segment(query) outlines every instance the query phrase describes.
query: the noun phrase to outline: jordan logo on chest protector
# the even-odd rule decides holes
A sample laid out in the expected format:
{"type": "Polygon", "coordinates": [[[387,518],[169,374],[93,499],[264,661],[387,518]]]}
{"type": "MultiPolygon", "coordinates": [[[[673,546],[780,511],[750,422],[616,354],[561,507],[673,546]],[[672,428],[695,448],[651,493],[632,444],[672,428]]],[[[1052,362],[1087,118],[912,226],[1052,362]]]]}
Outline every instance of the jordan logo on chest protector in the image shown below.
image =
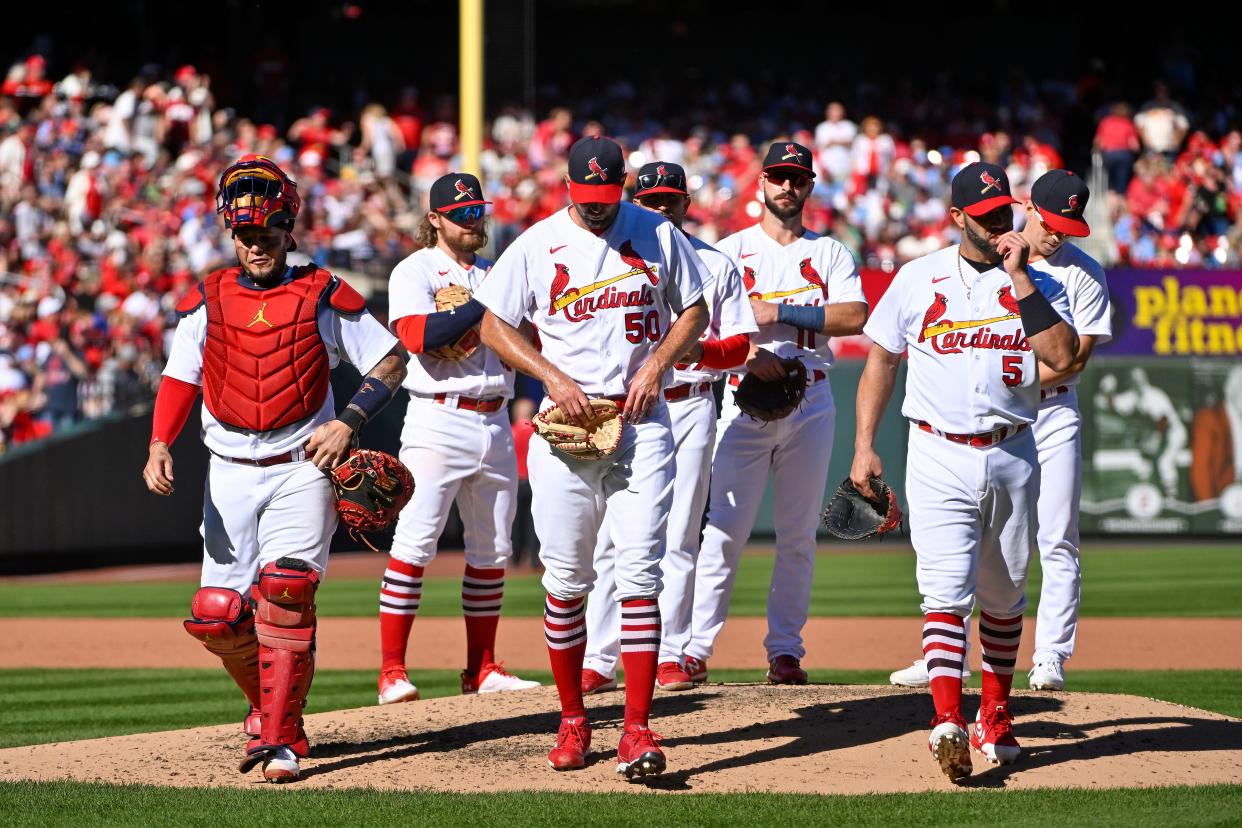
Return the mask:
{"type": "Polygon", "coordinates": [[[251,320],[246,326],[248,328],[260,322],[264,323],[269,329],[275,326],[265,318],[265,311],[267,306],[267,302],[264,302],[251,320]]]}

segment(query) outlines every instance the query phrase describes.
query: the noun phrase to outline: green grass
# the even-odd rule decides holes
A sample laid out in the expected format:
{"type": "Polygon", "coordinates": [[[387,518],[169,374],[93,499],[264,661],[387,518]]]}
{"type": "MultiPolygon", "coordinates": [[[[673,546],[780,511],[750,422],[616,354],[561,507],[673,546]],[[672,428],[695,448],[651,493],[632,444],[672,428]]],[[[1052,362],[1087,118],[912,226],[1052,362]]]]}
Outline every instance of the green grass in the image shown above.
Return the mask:
{"type": "Polygon", "coordinates": [[[846,796],[755,794],[702,794],[655,796],[638,793],[530,793],[460,794],[349,789],[332,791],[260,786],[250,789],[182,789],[59,782],[55,783],[0,783],[0,825],[82,826],[210,825],[216,828],[259,824],[381,826],[416,824],[420,826],[555,825],[613,828],[630,826],[844,825],[855,826],[981,826],[1040,824],[1053,819],[1059,825],[1121,826],[1125,828],[1236,825],[1242,808],[1242,786],[1213,786],[1118,790],[1018,790],[999,795],[988,791],[846,796]]]}
{"type": "MultiPolygon", "coordinates": [[[[1083,558],[1084,581],[1083,616],[1242,617],[1242,561],[1237,550],[1221,545],[1088,549],[1083,558]]],[[[0,617],[183,617],[195,586],[186,583],[28,584],[13,582],[0,584],[0,617]]],[[[813,584],[812,615],[851,616],[916,615],[919,598],[914,581],[914,555],[858,553],[820,555],[813,584]]],[[[320,613],[326,616],[373,616],[377,609],[378,579],[334,579],[329,576],[319,594],[320,613]]],[[[773,559],[769,556],[743,555],[730,612],[735,616],[764,616],[773,559]]],[[[544,595],[537,576],[512,576],[506,582],[505,615],[539,617],[544,595]]],[[[459,580],[455,578],[427,579],[419,614],[424,617],[460,616],[459,580]]],[[[1040,574],[1037,562],[1032,566],[1030,586],[1032,605],[1037,602],[1040,574]]]]}
{"type": "MultiPolygon", "coordinates": [[[[0,745],[5,747],[240,722],[246,705],[229,678],[220,670],[68,670],[16,669],[0,671],[0,745]]],[[[1076,691],[1126,693],[1157,698],[1242,718],[1242,671],[1070,671],[1070,688],[1076,691]]],[[[307,709],[313,713],[375,704],[375,671],[317,671],[307,709]]],[[[449,671],[420,671],[410,675],[426,699],[459,693],[458,674],[449,671]]],[[[812,670],[809,677],[816,683],[887,684],[887,672],[812,670]]],[[[711,670],[712,681],[741,682],[762,680],[761,670],[711,670]]],[[[549,673],[523,671],[522,675],[550,684],[549,673]]],[[[1026,688],[1026,678],[1020,675],[1016,686],[1026,688]]],[[[969,684],[977,688],[980,680],[976,673],[969,684]]],[[[654,715],[659,716],[658,696],[654,715]]]]}

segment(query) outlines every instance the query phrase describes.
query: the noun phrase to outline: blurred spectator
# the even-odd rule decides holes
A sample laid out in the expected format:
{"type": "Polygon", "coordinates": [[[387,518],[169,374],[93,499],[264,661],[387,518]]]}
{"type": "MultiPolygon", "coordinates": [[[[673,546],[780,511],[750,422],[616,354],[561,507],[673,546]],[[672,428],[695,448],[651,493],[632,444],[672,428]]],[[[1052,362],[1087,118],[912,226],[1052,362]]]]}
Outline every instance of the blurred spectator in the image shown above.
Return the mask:
{"type": "Polygon", "coordinates": [[[1134,119],[1144,147],[1149,151],[1163,154],[1171,160],[1177,153],[1189,128],[1189,121],[1182,106],[1170,98],[1167,83],[1158,80],[1154,87],[1154,97],[1144,104],[1134,119]]]}
{"type": "Polygon", "coordinates": [[[1121,198],[1126,193],[1133,171],[1135,161],[1141,148],[1139,134],[1132,119],[1129,105],[1124,102],[1116,102],[1112,106],[1108,115],[1101,119],[1094,138],[1093,150],[1101,154],[1108,178],[1111,211],[1114,216],[1121,198]]]}
{"type": "Polygon", "coordinates": [[[825,120],[817,126],[814,135],[814,144],[818,151],[819,172],[826,181],[822,183],[831,185],[846,181],[850,173],[851,161],[851,149],[857,134],[857,126],[846,118],[846,110],[842,103],[834,101],[829,104],[825,111],[825,120]]]}

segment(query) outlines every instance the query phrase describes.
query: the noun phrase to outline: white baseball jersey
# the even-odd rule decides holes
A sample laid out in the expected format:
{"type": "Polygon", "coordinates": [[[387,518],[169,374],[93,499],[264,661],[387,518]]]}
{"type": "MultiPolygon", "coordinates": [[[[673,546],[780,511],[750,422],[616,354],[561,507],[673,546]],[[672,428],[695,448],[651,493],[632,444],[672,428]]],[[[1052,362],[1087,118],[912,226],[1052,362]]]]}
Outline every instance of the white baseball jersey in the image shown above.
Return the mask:
{"type": "MultiPolygon", "coordinates": [[[[1003,426],[1034,422],[1040,401],[1038,373],[1034,354],[1022,327],[1009,275],[999,266],[980,273],[961,259],[956,245],[913,260],[902,267],[864,326],[864,334],[893,354],[909,350],[909,365],[902,414],[909,419],[925,421],[941,431],[952,433],[983,433],[1003,426]]],[[[1065,291],[1057,282],[1031,269],[1031,279],[1065,320],[1071,320],[1065,291]]]]}
{"type": "MultiPolygon", "coordinates": [[[[1069,242],[1065,242],[1052,256],[1031,263],[1029,269],[1049,277],[1061,286],[1066,294],[1072,320],[1077,333],[1094,336],[1098,346],[1112,339],[1110,298],[1104,268],[1091,257],[1069,242]]],[[[1057,385],[1072,386],[1081,382],[1081,372],[1058,382],[1057,385]]]]}
{"type": "MultiPolygon", "coordinates": [[[[472,267],[465,269],[438,247],[421,249],[407,257],[394,268],[389,284],[390,328],[402,317],[436,313],[435,291],[451,285],[464,287],[475,293],[493,264],[480,256],[472,267]]],[[[503,364],[492,350],[480,345],[470,357],[461,361],[445,360],[423,354],[414,354],[408,365],[408,374],[403,386],[415,397],[431,397],[439,393],[465,395],[478,398],[513,397],[514,371],[503,364]]]]}
{"type": "MultiPolygon", "coordinates": [[[[728,257],[708,244],[693,236],[687,234],[688,239],[697,254],[710,281],[704,287],[704,297],[707,301],[710,319],[701,339],[723,339],[740,334],[749,334],[753,337],[758,330],[753,313],[737,269],[728,257]]],[[[715,381],[722,373],[716,369],[692,368],[675,368],[673,384],[697,383],[705,381],[715,381]]]]}
{"type": "MultiPolygon", "coordinates": [[[[203,404],[201,412],[203,442],[209,450],[222,456],[243,459],[262,459],[287,452],[304,445],[317,427],[337,416],[330,386],[324,402],[314,415],[299,422],[266,432],[255,432],[220,424],[203,404]]],[[[354,315],[341,315],[324,302],[318,310],[317,323],[330,365],[334,369],[343,358],[365,375],[397,345],[398,341],[367,311],[354,315]]],[[[204,303],[179,321],[163,375],[196,385],[202,385],[203,352],[207,333],[207,311],[204,303]]]]}
{"type": "Polygon", "coordinates": [[[538,329],[544,357],[566,374],[590,397],[626,395],[630,380],[668,334],[673,317],[702,298],[704,278],[699,260],[685,235],[660,215],[624,202],[613,224],[599,236],[574,223],[567,207],[532,226],[501,255],[475,297],[500,319],[516,328],[526,318],[538,329]]]}
{"type": "MultiPolygon", "coordinates": [[[[834,239],[806,230],[801,238],[783,247],[756,224],[719,242],[717,248],[734,262],[741,274],[746,294],[767,301],[798,305],[823,305],[847,302],[866,302],[857,268],[850,251],[834,239]]],[[[809,369],[830,367],[835,360],[827,335],[777,323],[764,326],[752,341],[782,358],[800,357],[809,369]]],[[[740,366],[732,372],[744,373],[746,369],[740,366]]]]}

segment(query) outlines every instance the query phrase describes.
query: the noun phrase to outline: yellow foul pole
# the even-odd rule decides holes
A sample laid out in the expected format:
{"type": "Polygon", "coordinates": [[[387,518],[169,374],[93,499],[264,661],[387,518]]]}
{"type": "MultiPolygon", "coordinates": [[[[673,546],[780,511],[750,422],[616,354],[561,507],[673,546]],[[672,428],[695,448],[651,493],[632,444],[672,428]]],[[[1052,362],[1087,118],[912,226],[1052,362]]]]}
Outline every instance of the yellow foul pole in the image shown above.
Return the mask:
{"type": "Polygon", "coordinates": [[[459,71],[460,85],[459,96],[460,142],[462,162],[462,171],[480,175],[479,157],[482,143],[483,115],[483,84],[484,74],[483,47],[484,25],[483,20],[484,0],[459,0],[459,40],[460,62],[459,71]]]}

